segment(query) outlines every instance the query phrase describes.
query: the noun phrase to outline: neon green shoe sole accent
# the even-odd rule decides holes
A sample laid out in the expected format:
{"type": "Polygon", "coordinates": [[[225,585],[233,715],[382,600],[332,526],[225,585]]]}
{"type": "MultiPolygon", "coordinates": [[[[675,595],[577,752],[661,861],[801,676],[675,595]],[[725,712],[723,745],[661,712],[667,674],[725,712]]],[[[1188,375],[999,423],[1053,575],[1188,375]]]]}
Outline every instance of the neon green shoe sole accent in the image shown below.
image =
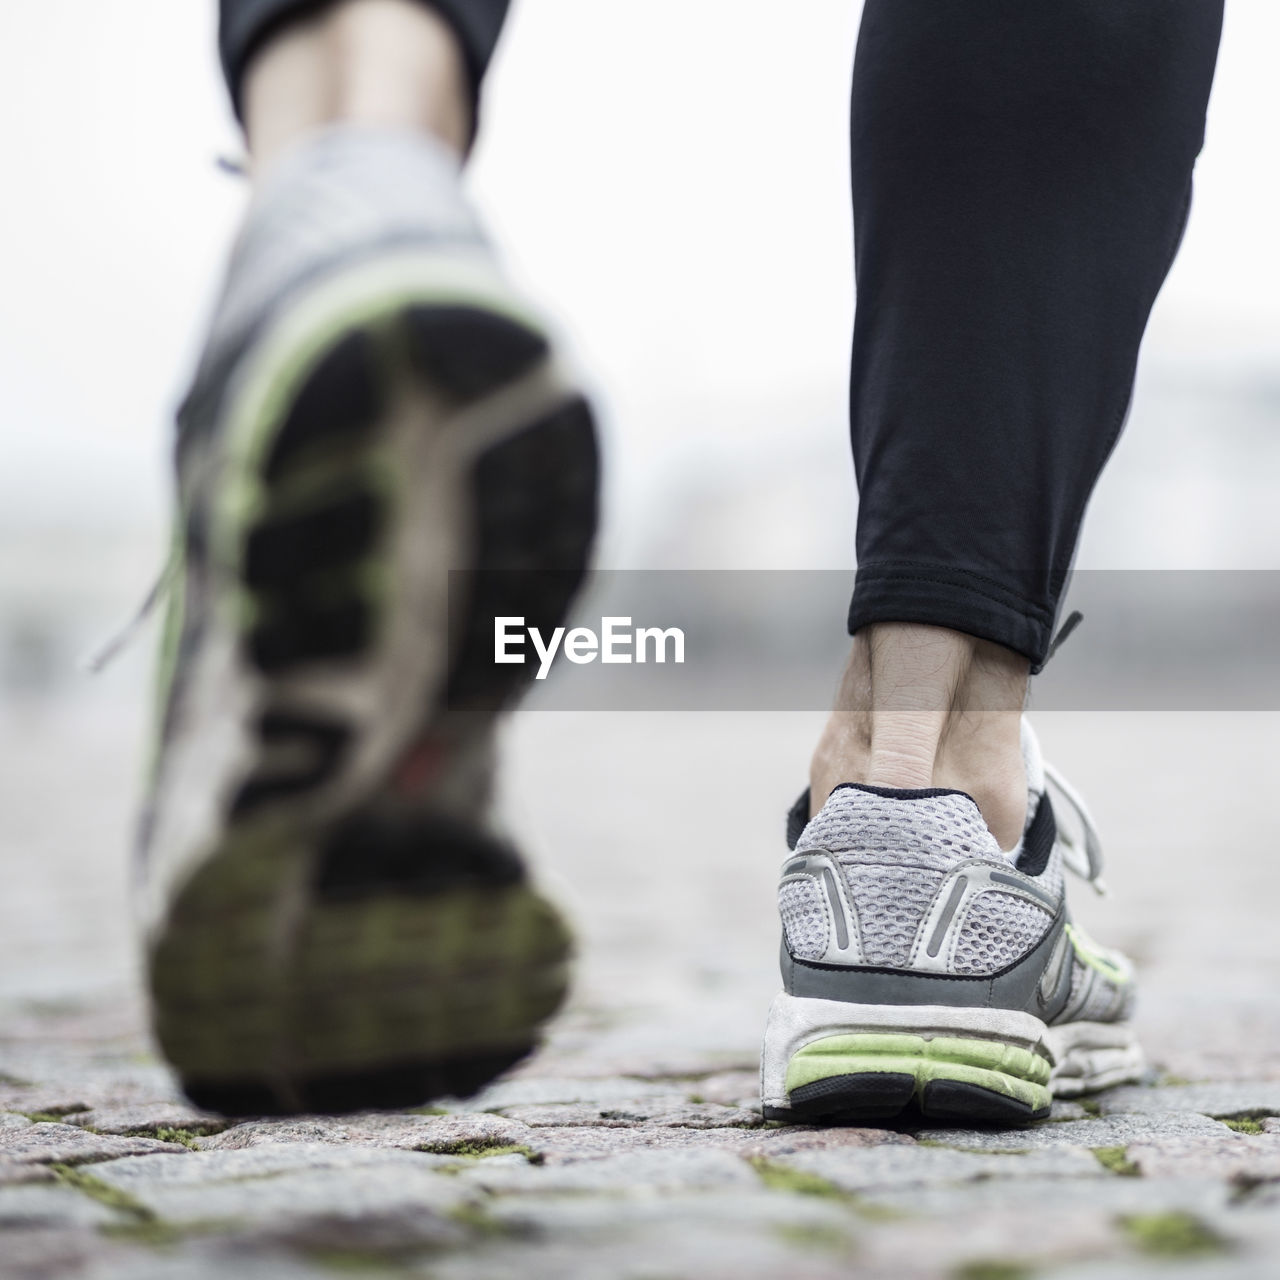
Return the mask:
{"type": "Polygon", "coordinates": [[[1018,1100],[1038,1111],[1050,1106],[1051,1094],[1047,1086],[1051,1069],[1049,1060],[1027,1049],[999,1041],[943,1036],[928,1038],[907,1034],[865,1033],[825,1037],[804,1046],[790,1058],[785,1081],[787,1091],[831,1077],[872,1073],[894,1073],[914,1076],[918,1093],[931,1081],[945,1080],[978,1086],[1018,1100]]]}
{"type": "Polygon", "coordinates": [[[168,1059],[184,1079],[303,1078],[325,1073],[355,1072],[401,1061],[424,1061],[531,1048],[541,1025],[557,1010],[567,992],[571,940],[557,909],[528,884],[458,886],[431,893],[379,893],[343,901],[318,900],[305,889],[309,872],[304,849],[275,846],[260,834],[231,840],[180,893],[151,955],[150,977],[155,1034],[168,1059]]]}

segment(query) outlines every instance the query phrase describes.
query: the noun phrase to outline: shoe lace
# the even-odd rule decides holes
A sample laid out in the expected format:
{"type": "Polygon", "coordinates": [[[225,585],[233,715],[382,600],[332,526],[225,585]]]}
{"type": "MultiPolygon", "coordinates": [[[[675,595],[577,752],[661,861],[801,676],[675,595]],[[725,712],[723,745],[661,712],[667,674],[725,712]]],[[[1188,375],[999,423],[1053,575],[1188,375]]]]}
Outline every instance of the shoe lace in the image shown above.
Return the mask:
{"type": "Polygon", "coordinates": [[[1101,842],[1097,827],[1087,805],[1079,793],[1054,766],[1044,762],[1045,781],[1074,813],[1077,827],[1075,831],[1059,822],[1057,840],[1061,848],[1064,865],[1079,877],[1087,881],[1100,896],[1106,896],[1108,889],[1102,877],[1103,857],[1101,842]]]}
{"type": "Polygon", "coordinates": [[[180,557],[175,548],[168,557],[142,601],[125,620],[82,660],[81,667],[90,675],[99,675],[131,646],[147,621],[167,596],[180,563],[180,557]]]}

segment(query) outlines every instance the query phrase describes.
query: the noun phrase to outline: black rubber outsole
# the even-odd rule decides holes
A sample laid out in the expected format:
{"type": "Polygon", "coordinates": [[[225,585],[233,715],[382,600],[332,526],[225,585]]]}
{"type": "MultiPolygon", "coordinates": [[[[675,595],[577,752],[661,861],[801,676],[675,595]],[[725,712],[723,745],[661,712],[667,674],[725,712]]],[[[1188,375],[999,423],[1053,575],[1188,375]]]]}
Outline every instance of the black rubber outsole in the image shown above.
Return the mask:
{"type": "Polygon", "coordinates": [[[958,1081],[932,1080],[919,1091],[915,1077],[905,1073],[863,1073],[831,1077],[802,1086],[789,1093],[789,1108],[764,1108],[765,1118],[812,1124],[876,1124],[921,1121],[926,1123],[965,1126],[1021,1127],[1046,1118],[1050,1109],[1035,1110],[1027,1103],[976,1085],[958,1081]]]}
{"type": "MultiPolygon", "coordinates": [[[[458,407],[520,379],[548,355],[543,336],[503,316],[473,308],[417,306],[344,335],[312,367],[264,452],[260,473],[269,493],[263,516],[247,533],[239,576],[247,602],[244,655],[265,677],[283,677],[320,664],[358,662],[377,642],[382,600],[377,575],[363,571],[392,527],[391,493],[374,483],[360,462],[388,406],[386,362],[393,353],[458,407]],[[299,504],[297,478],[331,475],[333,488],[305,491],[299,504]]],[[[591,411],[575,397],[479,453],[470,470],[473,567],[450,575],[450,662],[441,706],[423,708],[424,723],[456,709],[493,714],[514,699],[534,669],[492,662],[493,617],[517,615],[547,631],[561,624],[582,581],[597,523],[598,456],[591,411]]],[[[477,889],[499,895],[525,880],[516,851],[483,833],[435,815],[425,818],[356,809],[325,832],[310,874],[310,903],[366,920],[384,903],[477,889]]],[[[199,1055],[178,1064],[186,1094],[200,1107],[233,1116],[405,1109],[442,1096],[468,1097],[532,1051],[536,1026],[555,1006],[530,1003],[527,1032],[515,1027],[499,1047],[407,1062],[390,1019],[401,1016],[389,991],[383,1048],[358,1070],[314,1075],[299,1064],[279,1079],[262,1061],[245,1062],[246,1077],[202,1078],[199,1055]]],[[[342,770],[357,727],[290,707],[266,710],[256,723],[263,761],[233,795],[229,814],[230,830],[277,802],[295,800],[328,784],[342,770]]],[[[468,981],[505,983],[479,955],[468,981]]],[[[186,1017],[177,988],[167,994],[166,1017],[186,1017]]],[[[381,1019],[382,994],[370,990],[369,1017],[381,1019]]],[[[530,954],[528,966],[554,966],[564,958],[530,954]]],[[[233,1004],[213,1015],[239,1027],[233,1004]]],[[[262,909],[251,900],[236,913],[262,909]]]]}
{"type": "MultiPolygon", "coordinates": [[[[496,616],[520,616],[547,635],[562,622],[581,584],[598,522],[599,461],[592,415],[585,401],[576,397],[478,455],[472,472],[475,566],[450,573],[451,662],[444,705],[496,709],[510,701],[533,678],[530,666],[493,662],[491,639],[496,616]]],[[[242,575],[256,606],[246,646],[253,664],[266,675],[279,675],[312,663],[358,658],[375,640],[378,601],[358,571],[361,562],[376,550],[387,523],[383,494],[347,487],[330,500],[299,514],[268,516],[248,535],[242,575]]],[[[413,307],[399,319],[412,368],[463,403],[498,389],[529,371],[548,351],[543,337],[500,315],[461,307],[413,307]]],[[[317,448],[357,442],[375,429],[385,405],[379,374],[380,352],[368,333],[358,329],[335,344],[310,373],[268,450],[263,475],[271,484],[317,448]]]]}
{"type": "Polygon", "coordinates": [[[513,848],[482,832],[440,814],[416,815],[411,812],[402,815],[357,811],[337,824],[327,835],[314,864],[311,892],[316,901],[349,902],[384,894],[424,896],[465,885],[494,888],[519,884],[526,879],[523,865],[513,848]]]}
{"type": "MultiPolygon", "coordinates": [[[[513,702],[533,679],[533,665],[494,663],[491,640],[495,617],[521,617],[547,635],[563,621],[582,583],[598,520],[599,459],[591,410],[578,396],[480,453],[471,470],[475,567],[449,573],[449,667],[441,706],[425,715],[461,710],[492,714],[513,702]]],[[[268,512],[246,537],[241,577],[254,609],[245,642],[248,658],[264,675],[275,678],[318,663],[356,661],[377,642],[378,588],[359,568],[376,552],[390,522],[387,495],[347,477],[333,495],[298,511],[268,512]]],[[[263,475],[270,487],[286,482],[292,468],[339,441],[351,446],[368,439],[386,406],[379,363],[386,357],[368,331],[357,329],[336,343],[312,368],[266,453],[263,475]]],[[[398,337],[415,372],[464,402],[505,386],[525,373],[548,353],[543,337],[500,315],[458,307],[413,307],[398,317],[398,337]]],[[[353,736],[348,727],[289,711],[264,715],[259,725],[264,759],[274,759],[242,784],[231,805],[234,818],[325,785],[341,768],[353,736]]]]}
{"type": "Polygon", "coordinates": [[[440,1097],[468,1098],[529,1054],[535,1047],[532,1043],[517,1050],[469,1056],[441,1061],[400,1064],[364,1071],[289,1080],[287,1102],[269,1084],[255,1080],[233,1081],[184,1081],[184,1091],[194,1106],[228,1117],[276,1116],[292,1114],[348,1114],[360,1110],[406,1110],[440,1097]]]}

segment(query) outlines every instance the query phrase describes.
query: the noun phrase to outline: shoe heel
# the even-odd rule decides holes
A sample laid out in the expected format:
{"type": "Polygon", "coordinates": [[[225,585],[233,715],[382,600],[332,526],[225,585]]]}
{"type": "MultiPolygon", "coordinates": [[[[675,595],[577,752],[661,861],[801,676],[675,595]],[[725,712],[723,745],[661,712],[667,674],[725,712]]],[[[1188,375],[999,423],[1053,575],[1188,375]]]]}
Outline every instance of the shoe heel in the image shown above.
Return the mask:
{"type": "Polygon", "coordinates": [[[909,1114],[935,1123],[1021,1125],[1048,1116],[1051,1100],[1050,1079],[1053,1063],[1043,1021],[1027,1013],[982,1007],[860,1004],[782,994],[776,998],[770,1011],[762,1057],[762,1096],[766,1118],[807,1122],[830,1120],[884,1122],[909,1114]]]}
{"type": "Polygon", "coordinates": [[[821,1038],[806,1045],[790,1057],[786,1072],[787,1111],[802,1118],[889,1119],[914,1104],[925,1119],[944,1123],[1023,1124],[1048,1116],[1051,1100],[1048,1084],[1051,1068],[1048,1058],[1024,1048],[997,1040],[900,1034],[866,1033],[821,1038]]]}
{"type": "Polygon", "coordinates": [[[426,821],[390,836],[384,824],[349,822],[317,860],[267,830],[232,837],[179,894],[150,959],[155,1034],[193,1103],[228,1114],[278,1114],[418,1106],[438,1096],[468,1096],[533,1049],[538,1028],[556,1011],[567,992],[570,939],[559,913],[526,882],[512,853],[496,843],[480,857],[474,846],[488,838],[473,832],[465,849],[457,828],[437,829],[426,821]]]}

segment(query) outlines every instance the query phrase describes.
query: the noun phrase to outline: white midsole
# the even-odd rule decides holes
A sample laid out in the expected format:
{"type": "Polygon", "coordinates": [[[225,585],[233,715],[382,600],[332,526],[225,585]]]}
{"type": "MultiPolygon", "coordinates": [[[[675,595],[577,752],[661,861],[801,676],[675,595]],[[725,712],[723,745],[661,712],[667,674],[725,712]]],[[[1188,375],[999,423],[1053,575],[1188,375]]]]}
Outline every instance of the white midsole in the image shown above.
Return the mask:
{"type": "Polygon", "coordinates": [[[1137,1078],[1145,1065],[1132,1028],[1128,1023],[1108,1024],[1077,1022],[1051,1027],[1027,1012],[977,1007],[860,1004],[778,994],[769,1012],[761,1060],[761,1090],[764,1107],[787,1108],[786,1072],[791,1059],[803,1046],[829,1036],[877,1032],[907,1034],[928,1038],[955,1035],[1010,1044],[1046,1057],[1052,1065],[1051,1085],[1058,1096],[1071,1096],[1137,1078]]]}
{"type": "Polygon", "coordinates": [[[1146,1060],[1131,1023],[1102,1023],[1078,1021],[1048,1028],[1046,1040],[1055,1064],[1050,1082],[1057,1097],[1072,1097],[1140,1078],[1146,1068],[1146,1060]]]}
{"type": "Polygon", "coordinates": [[[875,1032],[910,1034],[928,1038],[941,1035],[960,1035],[1012,1044],[1048,1056],[1045,1023],[1033,1015],[1016,1011],[974,1007],[859,1004],[778,994],[770,1009],[760,1067],[763,1105],[780,1108],[787,1106],[786,1071],[792,1056],[810,1042],[830,1036],[875,1032]]]}

